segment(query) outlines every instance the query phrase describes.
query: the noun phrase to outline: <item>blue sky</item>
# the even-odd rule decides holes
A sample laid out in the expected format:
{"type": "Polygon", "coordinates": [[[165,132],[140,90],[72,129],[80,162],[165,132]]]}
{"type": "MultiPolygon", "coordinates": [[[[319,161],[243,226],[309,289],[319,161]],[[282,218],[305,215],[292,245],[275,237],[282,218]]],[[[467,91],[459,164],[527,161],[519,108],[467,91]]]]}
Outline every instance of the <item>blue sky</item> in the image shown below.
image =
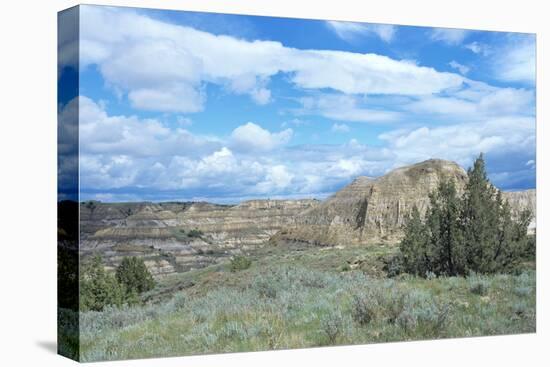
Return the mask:
{"type": "MultiPolygon", "coordinates": [[[[140,200],[203,200],[232,203],[251,198],[325,197],[361,175],[378,176],[400,166],[432,158],[452,159],[467,168],[478,153],[484,152],[491,180],[503,190],[535,188],[535,36],[526,34],[387,25],[90,6],[81,6],[80,29],[80,170],[81,198],[109,201],[140,200]]],[[[61,107],[61,114],[76,101],[72,98],[61,107]]]]}

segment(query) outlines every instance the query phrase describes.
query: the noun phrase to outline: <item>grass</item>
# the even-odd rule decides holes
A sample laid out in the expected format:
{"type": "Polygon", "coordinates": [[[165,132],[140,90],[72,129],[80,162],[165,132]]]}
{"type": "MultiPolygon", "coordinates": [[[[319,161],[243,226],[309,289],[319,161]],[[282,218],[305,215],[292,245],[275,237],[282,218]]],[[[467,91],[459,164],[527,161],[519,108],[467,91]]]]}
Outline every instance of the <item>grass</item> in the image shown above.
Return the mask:
{"type": "Polygon", "coordinates": [[[227,263],[168,277],[148,296],[152,303],[144,306],[84,313],[80,316],[81,340],[80,357],[86,361],[296,348],[344,344],[359,344],[411,340],[535,332],[535,273],[531,269],[519,275],[499,275],[424,279],[405,275],[391,279],[385,278],[376,263],[393,249],[368,248],[328,249],[304,249],[290,252],[286,249],[267,248],[261,253],[249,254],[252,260],[249,268],[232,273],[227,263]],[[343,264],[357,265],[342,272],[343,264]],[[181,290],[181,284],[188,284],[181,290]]]}

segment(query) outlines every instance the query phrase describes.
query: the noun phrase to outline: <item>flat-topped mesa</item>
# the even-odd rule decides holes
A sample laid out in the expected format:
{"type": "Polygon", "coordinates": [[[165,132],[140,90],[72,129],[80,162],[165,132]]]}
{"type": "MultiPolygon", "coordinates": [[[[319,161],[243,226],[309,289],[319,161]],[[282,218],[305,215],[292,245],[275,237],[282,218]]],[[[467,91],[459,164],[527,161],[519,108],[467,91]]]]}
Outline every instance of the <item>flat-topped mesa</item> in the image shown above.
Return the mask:
{"type": "Polygon", "coordinates": [[[402,238],[403,226],[415,204],[423,214],[429,205],[429,195],[437,186],[441,180],[453,180],[460,192],[467,180],[467,175],[463,168],[453,162],[436,159],[432,159],[414,165],[398,168],[378,178],[360,177],[316,207],[302,213],[296,220],[296,225],[282,230],[272,240],[296,241],[324,245],[350,245],[397,242],[402,238]]]}

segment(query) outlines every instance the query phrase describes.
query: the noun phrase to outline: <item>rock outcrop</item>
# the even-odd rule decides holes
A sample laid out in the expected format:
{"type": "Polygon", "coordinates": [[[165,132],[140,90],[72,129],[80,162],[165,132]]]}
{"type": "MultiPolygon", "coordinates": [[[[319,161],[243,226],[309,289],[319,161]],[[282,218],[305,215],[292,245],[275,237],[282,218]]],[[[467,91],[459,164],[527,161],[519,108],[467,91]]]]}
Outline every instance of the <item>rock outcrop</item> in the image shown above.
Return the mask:
{"type": "Polygon", "coordinates": [[[126,256],[138,256],[144,259],[150,271],[157,276],[198,268],[218,262],[234,253],[249,250],[264,244],[282,228],[293,224],[296,217],[303,211],[318,205],[318,200],[251,200],[234,206],[205,203],[112,203],[87,202],[80,205],[81,221],[81,253],[85,257],[98,252],[101,253],[108,267],[114,267],[126,256]]]}
{"type": "Polygon", "coordinates": [[[460,191],[467,180],[466,171],[454,162],[433,159],[413,165],[396,169],[379,178],[360,177],[316,207],[302,213],[296,220],[296,225],[282,230],[272,240],[307,242],[319,245],[356,245],[380,243],[396,243],[403,235],[402,227],[415,204],[421,212],[425,212],[429,204],[429,193],[435,189],[441,180],[454,180],[460,191]]]}
{"type": "Polygon", "coordinates": [[[532,219],[529,228],[529,233],[534,233],[536,225],[536,192],[533,188],[528,190],[520,191],[503,192],[503,198],[508,201],[510,205],[512,210],[512,214],[513,218],[518,219],[522,211],[526,210],[530,211],[532,215],[532,219]]]}

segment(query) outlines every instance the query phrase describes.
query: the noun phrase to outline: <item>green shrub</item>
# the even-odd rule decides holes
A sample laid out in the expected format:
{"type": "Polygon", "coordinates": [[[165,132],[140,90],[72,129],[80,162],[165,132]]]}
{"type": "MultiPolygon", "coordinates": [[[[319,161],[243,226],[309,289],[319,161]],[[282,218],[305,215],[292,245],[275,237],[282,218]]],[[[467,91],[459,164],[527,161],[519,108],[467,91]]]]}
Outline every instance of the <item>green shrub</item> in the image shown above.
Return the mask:
{"type": "Polygon", "coordinates": [[[406,305],[406,295],[400,291],[392,288],[390,291],[389,289],[386,298],[385,296],[383,307],[387,317],[387,321],[392,324],[396,323],[398,318],[404,310],[406,305]]]}
{"type": "Polygon", "coordinates": [[[477,278],[474,278],[470,280],[470,285],[469,289],[471,293],[481,296],[485,296],[488,292],[489,287],[489,283],[485,280],[477,278]]]}
{"type": "Polygon", "coordinates": [[[343,264],[340,268],[340,271],[345,272],[350,271],[351,269],[350,265],[347,263],[343,264]]]}
{"type": "Polygon", "coordinates": [[[355,322],[362,326],[368,325],[370,323],[375,319],[378,305],[375,299],[362,295],[354,295],[352,301],[352,317],[355,322]]]}
{"type": "Polygon", "coordinates": [[[185,306],[187,302],[187,299],[184,293],[178,293],[173,297],[169,303],[169,308],[174,311],[178,311],[182,310],[185,306]]]}
{"type": "Polygon", "coordinates": [[[146,291],[153,289],[155,285],[153,278],[142,259],[135,257],[125,257],[116,269],[116,277],[119,282],[125,286],[129,294],[133,293],[136,294],[140,294],[146,291]]]}
{"type": "Polygon", "coordinates": [[[241,255],[237,255],[232,258],[230,262],[230,268],[232,272],[234,272],[248,269],[251,266],[252,262],[248,257],[241,255]]]}
{"type": "Polygon", "coordinates": [[[515,303],[512,307],[512,311],[516,316],[521,317],[525,316],[527,313],[528,308],[527,304],[523,301],[522,301],[515,303]]]}
{"type": "Polygon", "coordinates": [[[404,272],[403,265],[403,257],[401,253],[396,254],[388,256],[382,259],[383,264],[383,269],[386,273],[387,277],[393,278],[399,275],[404,272]]]}
{"type": "Polygon", "coordinates": [[[270,298],[274,299],[277,295],[277,291],[275,286],[276,285],[270,284],[270,282],[264,279],[261,279],[255,283],[255,287],[260,297],[265,298],[270,298]]]}
{"type": "Polygon", "coordinates": [[[187,234],[188,237],[193,238],[199,238],[203,236],[203,232],[201,230],[195,229],[191,229],[187,234]]]}
{"type": "Polygon", "coordinates": [[[514,294],[519,297],[524,298],[522,297],[527,297],[530,293],[531,292],[531,288],[527,286],[519,286],[514,289],[514,294]]]}
{"type": "Polygon", "coordinates": [[[114,275],[106,272],[103,265],[101,257],[95,256],[90,263],[82,267],[80,278],[80,310],[85,311],[89,310],[100,311],[107,305],[113,305],[120,306],[125,303],[127,292],[125,286],[117,281],[114,275]]]}
{"type": "Polygon", "coordinates": [[[336,311],[337,312],[330,313],[321,318],[320,322],[320,326],[322,331],[327,338],[329,344],[335,344],[339,336],[343,335],[344,329],[344,320],[341,313],[336,311]]]}

